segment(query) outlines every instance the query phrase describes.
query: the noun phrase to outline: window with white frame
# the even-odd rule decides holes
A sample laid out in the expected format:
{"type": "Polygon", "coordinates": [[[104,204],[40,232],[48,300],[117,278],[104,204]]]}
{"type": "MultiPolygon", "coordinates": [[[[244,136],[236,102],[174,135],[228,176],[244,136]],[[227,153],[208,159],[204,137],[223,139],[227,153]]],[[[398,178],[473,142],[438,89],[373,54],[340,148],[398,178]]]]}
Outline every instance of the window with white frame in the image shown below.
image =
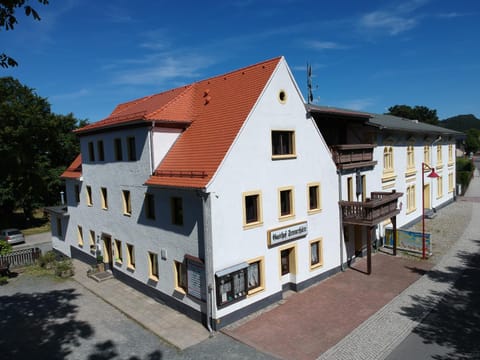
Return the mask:
{"type": "Polygon", "coordinates": [[[407,171],[410,171],[415,170],[415,162],[414,151],[414,147],[413,145],[409,145],[408,147],[407,145],[407,171]]]}
{"type": "Polygon", "coordinates": [[[384,173],[393,173],[394,171],[394,166],[393,147],[391,146],[386,146],[384,149],[383,159],[384,161],[384,167],[383,169],[384,173]]]}

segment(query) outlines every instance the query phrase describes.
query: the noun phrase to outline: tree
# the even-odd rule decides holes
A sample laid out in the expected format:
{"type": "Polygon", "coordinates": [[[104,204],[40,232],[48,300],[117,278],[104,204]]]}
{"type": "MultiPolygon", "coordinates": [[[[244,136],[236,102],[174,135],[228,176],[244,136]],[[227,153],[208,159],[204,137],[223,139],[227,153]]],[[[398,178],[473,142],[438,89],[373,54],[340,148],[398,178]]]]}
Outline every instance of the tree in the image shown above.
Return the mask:
{"type": "Polygon", "coordinates": [[[437,111],[434,109],[430,109],[424,106],[419,106],[411,107],[407,105],[394,105],[388,109],[388,114],[405,118],[409,119],[416,120],[434,125],[439,125],[439,119],[437,115],[437,111]]]}
{"type": "Polygon", "coordinates": [[[79,152],[78,138],[71,132],[80,125],[84,125],[86,121],[77,121],[72,114],[66,115],[53,114],[50,109],[50,105],[46,99],[37,95],[34,90],[23,85],[17,80],[10,77],[0,78],[0,156],[3,166],[0,172],[0,208],[3,213],[10,214],[17,208],[22,208],[26,219],[30,218],[34,209],[39,206],[55,204],[58,200],[60,190],[62,185],[58,177],[79,152]]]}
{"type": "MultiPolygon", "coordinates": [[[[2,28],[8,31],[13,29],[18,23],[16,13],[17,10],[23,8],[26,16],[31,16],[35,20],[39,21],[41,19],[39,15],[35,9],[28,5],[29,0],[0,0],[0,31],[2,28]]],[[[13,67],[18,66],[18,63],[12,58],[4,53],[0,53],[0,66],[4,68],[13,67]]],[[[47,0],[38,0],[39,4],[46,5],[50,2],[47,0]]]]}
{"type": "Polygon", "coordinates": [[[480,130],[472,128],[472,129],[467,130],[466,134],[465,147],[466,152],[468,153],[473,152],[471,153],[476,153],[480,148],[480,130]]]}

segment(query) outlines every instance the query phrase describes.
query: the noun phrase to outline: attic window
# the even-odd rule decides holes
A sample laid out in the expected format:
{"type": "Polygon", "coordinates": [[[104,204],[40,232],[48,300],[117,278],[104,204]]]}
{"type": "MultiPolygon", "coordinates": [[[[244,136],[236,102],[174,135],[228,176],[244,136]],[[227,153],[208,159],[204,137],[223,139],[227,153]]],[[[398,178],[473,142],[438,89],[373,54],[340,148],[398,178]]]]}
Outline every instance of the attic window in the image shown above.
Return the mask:
{"type": "Polygon", "coordinates": [[[287,100],[287,95],[285,90],[280,90],[278,96],[279,101],[281,104],[285,104],[287,100]]]}

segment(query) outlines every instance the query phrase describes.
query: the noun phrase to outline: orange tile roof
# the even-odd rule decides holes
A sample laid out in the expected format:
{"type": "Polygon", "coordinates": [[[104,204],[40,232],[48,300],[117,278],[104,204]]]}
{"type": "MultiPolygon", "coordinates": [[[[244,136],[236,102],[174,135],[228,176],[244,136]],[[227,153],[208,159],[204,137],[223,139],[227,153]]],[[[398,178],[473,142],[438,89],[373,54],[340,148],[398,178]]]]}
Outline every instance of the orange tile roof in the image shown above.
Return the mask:
{"type": "Polygon", "coordinates": [[[81,155],[78,155],[71,164],[62,174],[60,177],[63,178],[77,179],[81,177],[82,175],[82,162],[81,155]]]}
{"type": "Polygon", "coordinates": [[[228,73],[158,94],[145,97],[119,105],[114,110],[107,118],[77,130],[81,134],[100,129],[125,125],[133,122],[152,121],[169,122],[186,128],[185,123],[190,123],[177,140],[151,177],[146,181],[146,185],[197,188],[204,188],[212,178],[271,76],[282,58],[278,57],[228,73]]]}
{"type": "Polygon", "coordinates": [[[276,58],[271,60],[247,67],[230,73],[205,80],[194,84],[195,93],[192,99],[194,113],[192,124],[184,131],[155,171],[155,174],[148,179],[146,185],[204,188],[212,178],[231,145],[266,85],[281,58],[276,58]]]}

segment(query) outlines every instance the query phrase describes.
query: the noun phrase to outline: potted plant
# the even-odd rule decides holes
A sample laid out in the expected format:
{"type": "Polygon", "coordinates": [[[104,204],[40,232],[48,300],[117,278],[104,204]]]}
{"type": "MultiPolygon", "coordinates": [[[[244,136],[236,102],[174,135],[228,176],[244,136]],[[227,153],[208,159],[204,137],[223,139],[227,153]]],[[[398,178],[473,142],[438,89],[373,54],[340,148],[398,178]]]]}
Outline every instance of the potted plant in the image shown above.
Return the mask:
{"type": "Polygon", "coordinates": [[[105,265],[103,261],[103,257],[100,253],[96,258],[97,262],[97,270],[100,272],[104,272],[105,270],[105,265]]]}

